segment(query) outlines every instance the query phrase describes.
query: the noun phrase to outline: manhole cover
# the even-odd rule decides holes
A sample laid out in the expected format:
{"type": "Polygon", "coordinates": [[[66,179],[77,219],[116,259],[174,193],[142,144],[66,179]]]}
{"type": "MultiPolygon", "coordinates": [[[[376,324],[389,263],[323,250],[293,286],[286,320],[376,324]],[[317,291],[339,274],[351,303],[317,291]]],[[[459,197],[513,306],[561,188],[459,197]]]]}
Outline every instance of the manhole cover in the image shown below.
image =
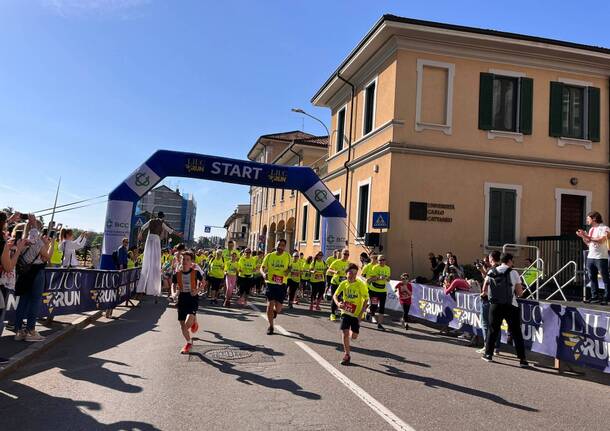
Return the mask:
{"type": "Polygon", "coordinates": [[[274,362],[275,361],[272,355],[273,351],[265,346],[256,346],[246,345],[242,346],[224,345],[200,345],[194,344],[189,355],[189,360],[199,359],[204,362],[206,359],[220,362],[228,362],[240,364],[254,364],[274,362]]]}

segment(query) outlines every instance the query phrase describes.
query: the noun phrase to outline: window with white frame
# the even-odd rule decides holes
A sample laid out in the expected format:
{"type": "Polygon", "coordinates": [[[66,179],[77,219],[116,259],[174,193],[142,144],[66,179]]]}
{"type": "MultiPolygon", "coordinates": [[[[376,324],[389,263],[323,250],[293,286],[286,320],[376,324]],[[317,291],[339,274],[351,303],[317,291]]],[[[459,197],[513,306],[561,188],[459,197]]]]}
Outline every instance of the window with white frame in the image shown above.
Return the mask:
{"type": "Polygon", "coordinates": [[[515,244],[519,237],[521,185],[509,185],[505,184],[485,183],[485,233],[486,245],[492,247],[501,247],[505,244],[515,244]]]}
{"type": "Polygon", "coordinates": [[[314,238],[313,236],[314,241],[319,241],[320,239],[321,221],[321,217],[320,212],[316,210],[315,224],[314,229],[314,238]]]}
{"type": "Polygon", "coordinates": [[[363,238],[368,230],[368,225],[370,201],[370,190],[371,186],[369,177],[369,179],[362,181],[358,183],[358,191],[357,214],[357,221],[356,225],[358,238],[363,238]]]}
{"type": "Polygon", "coordinates": [[[345,137],[345,131],[346,111],[346,107],[341,108],[337,113],[336,140],[336,153],[337,153],[343,150],[344,141],[345,137]]]}
{"type": "Polygon", "coordinates": [[[303,207],[302,214],[302,218],[301,237],[301,241],[303,242],[307,241],[307,234],[308,214],[308,205],[304,205],[303,207]]]}
{"type": "Polygon", "coordinates": [[[363,118],[363,131],[362,135],[364,136],[370,133],[374,129],[376,105],[376,96],[377,78],[376,78],[368,84],[364,89],[363,118]]]}
{"type": "Polygon", "coordinates": [[[426,129],[437,130],[449,135],[452,133],[452,113],[453,85],[455,70],[454,64],[422,59],[418,59],[417,64],[416,112],[415,127],[416,131],[422,131],[426,129]]]}

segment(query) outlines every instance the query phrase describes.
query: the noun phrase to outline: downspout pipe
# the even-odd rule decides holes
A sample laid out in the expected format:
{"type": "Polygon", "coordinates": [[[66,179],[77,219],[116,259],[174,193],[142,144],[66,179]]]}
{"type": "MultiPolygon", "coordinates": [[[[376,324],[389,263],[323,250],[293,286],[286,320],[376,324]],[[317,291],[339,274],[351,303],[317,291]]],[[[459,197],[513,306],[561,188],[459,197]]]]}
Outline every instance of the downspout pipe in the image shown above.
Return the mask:
{"type": "MultiPolygon", "coordinates": [[[[350,213],[348,205],[349,174],[349,164],[351,160],[352,152],[352,141],[353,125],[354,109],[355,89],[355,85],[346,79],[341,76],[339,71],[336,72],[336,77],[351,87],[350,117],[350,122],[348,140],[348,149],[347,158],[344,164],[345,174],[345,195],[344,206],[346,210],[347,216],[346,224],[349,228],[350,222],[350,213]]],[[[346,245],[350,244],[349,243],[349,229],[348,227],[346,237],[346,245]]]]}

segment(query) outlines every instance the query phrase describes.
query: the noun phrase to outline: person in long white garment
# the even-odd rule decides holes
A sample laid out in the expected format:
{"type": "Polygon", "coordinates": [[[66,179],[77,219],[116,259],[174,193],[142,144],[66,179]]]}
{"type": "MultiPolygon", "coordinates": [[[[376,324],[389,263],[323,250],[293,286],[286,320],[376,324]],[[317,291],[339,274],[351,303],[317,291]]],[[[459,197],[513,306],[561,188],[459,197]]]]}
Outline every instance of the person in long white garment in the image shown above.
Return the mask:
{"type": "Polygon", "coordinates": [[[160,211],[155,219],[154,217],[142,226],[139,236],[139,240],[141,240],[145,231],[148,230],[148,234],[145,245],[141,272],[136,291],[138,293],[155,296],[160,296],[161,292],[161,250],[160,237],[163,231],[181,236],[181,233],[174,230],[164,222],[164,213],[160,211]]]}

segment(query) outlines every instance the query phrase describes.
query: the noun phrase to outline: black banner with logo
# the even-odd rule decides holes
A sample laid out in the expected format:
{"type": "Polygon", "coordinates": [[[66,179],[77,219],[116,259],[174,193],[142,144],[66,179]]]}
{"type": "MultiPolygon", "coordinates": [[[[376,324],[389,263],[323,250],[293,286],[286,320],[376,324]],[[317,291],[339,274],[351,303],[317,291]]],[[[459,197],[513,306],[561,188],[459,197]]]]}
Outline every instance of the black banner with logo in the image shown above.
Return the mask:
{"type": "MultiPolygon", "coordinates": [[[[140,273],[140,268],[136,268],[118,271],[66,268],[48,268],[44,270],[45,276],[45,284],[38,317],[44,317],[61,315],[112,308],[127,300],[135,289],[140,273]]],[[[19,297],[14,296],[14,292],[10,291],[6,301],[7,309],[6,320],[13,322],[15,318],[15,311],[18,305],[19,297]]]]}

